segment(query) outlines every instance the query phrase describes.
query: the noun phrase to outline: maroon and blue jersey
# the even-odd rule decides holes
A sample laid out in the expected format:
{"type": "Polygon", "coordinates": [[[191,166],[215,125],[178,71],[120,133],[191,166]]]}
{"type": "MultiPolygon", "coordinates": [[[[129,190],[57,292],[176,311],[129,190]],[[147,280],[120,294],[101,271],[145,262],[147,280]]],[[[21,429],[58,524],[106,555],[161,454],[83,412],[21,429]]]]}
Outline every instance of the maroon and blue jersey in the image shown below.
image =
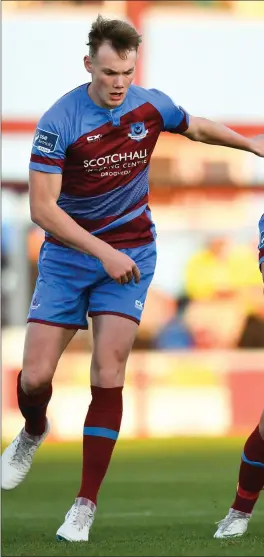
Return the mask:
{"type": "Polygon", "coordinates": [[[259,247],[258,245],[259,251],[259,264],[260,266],[263,262],[264,264],[264,214],[263,214],[259,222],[259,247]]]}
{"type": "MultiPolygon", "coordinates": [[[[34,138],[30,164],[30,169],[43,172],[62,174],[62,188],[57,204],[77,222],[81,227],[117,248],[132,248],[152,242],[156,234],[149,207],[149,185],[148,178],[150,159],[159,136],[162,131],[181,133],[188,129],[189,117],[185,110],[177,105],[164,93],[155,89],[147,90],[132,84],[122,105],[112,110],[97,106],[88,95],[88,83],[78,87],[61,98],[43,115],[38,124],[34,138]]],[[[54,243],[61,243],[46,232],[46,241],[54,243]]]]}

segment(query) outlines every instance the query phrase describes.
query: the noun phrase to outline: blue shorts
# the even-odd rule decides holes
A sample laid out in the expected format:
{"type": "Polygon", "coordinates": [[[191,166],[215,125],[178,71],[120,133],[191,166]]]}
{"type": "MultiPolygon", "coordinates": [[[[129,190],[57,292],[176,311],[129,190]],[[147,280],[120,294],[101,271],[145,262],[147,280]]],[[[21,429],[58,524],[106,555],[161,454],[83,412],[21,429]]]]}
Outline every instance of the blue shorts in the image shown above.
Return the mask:
{"type": "Polygon", "coordinates": [[[152,243],[139,247],[120,250],[132,258],[140,269],[141,275],[140,283],[136,284],[133,280],[129,283],[122,286],[109,277],[98,258],[84,254],[73,249],[56,245],[45,241],[41,248],[38,267],[39,273],[28,316],[28,322],[39,322],[67,328],[88,329],[87,315],[92,316],[103,314],[114,314],[130,318],[139,324],[148,289],[154,274],[156,263],[156,244],[154,240],[152,243]]]}

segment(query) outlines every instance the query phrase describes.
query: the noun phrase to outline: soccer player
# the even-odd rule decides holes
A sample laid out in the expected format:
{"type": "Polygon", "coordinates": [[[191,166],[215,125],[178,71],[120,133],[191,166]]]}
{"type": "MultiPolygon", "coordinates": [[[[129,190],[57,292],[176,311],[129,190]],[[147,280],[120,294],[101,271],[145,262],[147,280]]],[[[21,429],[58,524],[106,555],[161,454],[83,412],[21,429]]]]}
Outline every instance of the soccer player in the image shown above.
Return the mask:
{"type": "Polygon", "coordinates": [[[85,419],[83,433],[83,461],[81,485],[74,502],[57,533],[57,540],[87,541],[97,505],[97,496],[108,467],[119,432],[122,415],[122,395],[126,363],[133,344],[156,263],[155,229],[148,203],[148,173],[151,156],[159,135],[163,131],[182,134],[192,140],[242,149],[264,157],[264,139],[260,136],[249,139],[218,123],[191,116],[162,92],[132,85],[141,38],[135,29],[126,22],[98,17],[89,33],[89,55],[84,57],[85,68],[91,75],[91,82],[81,85],[58,100],[43,116],[39,122],[33,142],[29,179],[31,219],[47,232],[39,259],[39,274],[28,317],[22,370],[17,379],[18,404],[25,421],[25,426],[2,456],[2,488],[12,489],[19,485],[30,469],[35,451],[47,436],[50,427],[45,413],[52,394],[52,380],[60,356],[78,329],[87,329],[87,311],[93,321],[93,350],[90,375],[92,399],[85,419]]]}
{"type": "MultiPolygon", "coordinates": [[[[246,441],[242,455],[239,473],[239,477],[235,499],[225,518],[218,523],[218,528],[214,536],[216,538],[225,538],[242,536],[247,530],[249,521],[252,515],[254,507],[264,486],[264,410],[263,410],[259,423],[246,441]]],[[[259,244],[259,262],[263,280],[264,283],[264,213],[259,222],[260,241],[259,244]]]]}

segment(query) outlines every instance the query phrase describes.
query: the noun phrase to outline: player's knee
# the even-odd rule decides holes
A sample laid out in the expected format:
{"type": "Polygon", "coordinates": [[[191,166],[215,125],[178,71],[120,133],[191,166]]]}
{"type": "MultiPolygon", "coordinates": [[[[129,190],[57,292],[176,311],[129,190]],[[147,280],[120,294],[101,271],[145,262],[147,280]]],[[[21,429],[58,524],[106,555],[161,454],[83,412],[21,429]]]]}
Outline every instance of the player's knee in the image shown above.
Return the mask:
{"type": "Polygon", "coordinates": [[[124,382],[125,371],[125,367],[123,366],[116,367],[112,366],[106,366],[104,367],[98,367],[93,370],[92,382],[93,384],[103,388],[113,388],[118,386],[122,386],[124,382]]]}
{"type": "Polygon", "coordinates": [[[111,388],[123,385],[124,381],[125,373],[125,369],[127,358],[127,354],[122,351],[114,351],[108,358],[105,356],[93,359],[92,370],[92,382],[98,386],[105,388],[111,388]]]}
{"type": "Polygon", "coordinates": [[[260,418],[259,425],[259,429],[261,437],[264,439],[264,411],[263,411],[261,416],[260,418]]]}
{"type": "Polygon", "coordinates": [[[36,369],[36,371],[31,372],[28,370],[23,370],[22,372],[21,383],[23,391],[28,395],[32,395],[40,393],[48,388],[50,384],[49,375],[41,373],[36,369]]]}

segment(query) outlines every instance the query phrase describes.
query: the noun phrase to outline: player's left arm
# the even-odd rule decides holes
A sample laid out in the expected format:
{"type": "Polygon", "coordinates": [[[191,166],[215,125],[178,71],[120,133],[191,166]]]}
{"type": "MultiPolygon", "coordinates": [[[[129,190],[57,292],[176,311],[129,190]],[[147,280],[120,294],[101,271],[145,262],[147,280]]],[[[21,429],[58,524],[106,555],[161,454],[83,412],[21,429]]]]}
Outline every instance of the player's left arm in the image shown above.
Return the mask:
{"type": "Polygon", "coordinates": [[[181,133],[191,140],[214,145],[218,145],[251,152],[261,157],[264,157],[264,134],[249,138],[233,131],[233,130],[222,124],[205,118],[189,116],[189,125],[187,130],[181,133]]]}

